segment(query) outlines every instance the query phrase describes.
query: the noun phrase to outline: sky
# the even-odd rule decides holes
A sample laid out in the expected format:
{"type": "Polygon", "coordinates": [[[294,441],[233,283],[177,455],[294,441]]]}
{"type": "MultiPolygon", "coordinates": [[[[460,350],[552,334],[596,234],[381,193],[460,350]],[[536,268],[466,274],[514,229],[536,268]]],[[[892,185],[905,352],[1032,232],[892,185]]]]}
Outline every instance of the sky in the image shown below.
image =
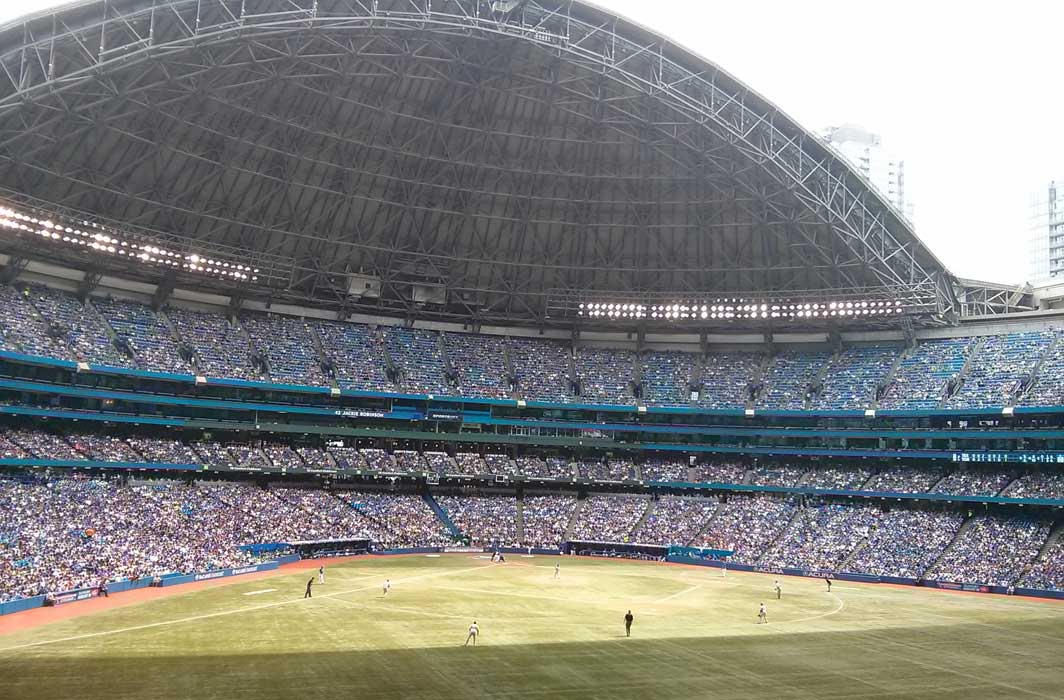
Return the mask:
{"type": "MultiPolygon", "coordinates": [[[[857,123],[881,136],[884,147],[906,160],[907,189],[915,206],[915,231],[952,272],[963,277],[1010,283],[1026,282],[1031,200],[1053,180],[1064,180],[1064,61],[1058,49],[1064,20],[1064,3],[1056,0],[897,0],[873,2],[866,0],[758,0],[754,2],[724,2],[720,0],[594,0],[599,5],[652,28],[710,60],[770,100],[806,128],[817,131],[830,124],[857,123]]],[[[62,4],[53,0],[0,0],[0,24],[32,11],[62,4]]]]}

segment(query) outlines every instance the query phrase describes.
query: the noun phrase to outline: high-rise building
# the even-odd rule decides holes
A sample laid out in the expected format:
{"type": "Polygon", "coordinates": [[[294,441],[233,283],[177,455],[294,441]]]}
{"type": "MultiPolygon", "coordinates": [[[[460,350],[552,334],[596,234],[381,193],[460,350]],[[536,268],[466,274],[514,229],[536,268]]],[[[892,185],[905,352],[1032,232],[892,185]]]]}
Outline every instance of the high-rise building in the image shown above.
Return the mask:
{"type": "Polygon", "coordinates": [[[1052,281],[1064,281],[1064,183],[1058,186],[1054,181],[1049,183],[1048,187],[1034,196],[1031,211],[1029,249],[1029,281],[1035,284],[1052,281]]]}
{"type": "Polygon", "coordinates": [[[841,154],[912,224],[914,208],[906,190],[905,169],[905,161],[886,150],[882,145],[880,136],[854,124],[845,124],[840,126],[825,128],[821,134],[825,141],[841,154]]]}

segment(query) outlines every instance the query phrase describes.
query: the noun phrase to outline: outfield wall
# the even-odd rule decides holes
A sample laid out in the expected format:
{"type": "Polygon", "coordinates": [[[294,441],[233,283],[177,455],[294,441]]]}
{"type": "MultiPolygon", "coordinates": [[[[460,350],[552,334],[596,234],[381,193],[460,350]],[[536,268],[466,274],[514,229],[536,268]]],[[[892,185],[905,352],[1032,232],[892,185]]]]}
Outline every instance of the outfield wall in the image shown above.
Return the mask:
{"type": "MultiPolygon", "coordinates": [[[[882,583],[928,587],[946,590],[1000,594],[1008,594],[1008,588],[983,584],[954,582],[871,575],[855,573],[818,571],[788,568],[775,568],[733,563],[726,563],[720,560],[704,559],[671,555],[665,558],[669,562],[703,566],[740,571],[823,579],[829,577],[835,581],[849,581],[867,583],[882,583]]],[[[1057,591],[1023,588],[1014,588],[1013,594],[1064,600],[1064,591],[1057,591]]]]}
{"type": "MultiPolygon", "coordinates": [[[[299,559],[288,556],[275,560],[247,566],[202,572],[186,575],[168,575],[160,578],[159,587],[165,587],[194,582],[241,575],[277,569],[283,563],[289,563],[299,559]]],[[[46,606],[47,596],[41,595],[0,604],[0,615],[5,615],[46,606]]],[[[100,596],[98,587],[72,590],[53,594],[56,606],[100,596]]],[[[107,582],[108,595],[152,586],[152,577],[145,577],[132,580],[107,582]]]]}

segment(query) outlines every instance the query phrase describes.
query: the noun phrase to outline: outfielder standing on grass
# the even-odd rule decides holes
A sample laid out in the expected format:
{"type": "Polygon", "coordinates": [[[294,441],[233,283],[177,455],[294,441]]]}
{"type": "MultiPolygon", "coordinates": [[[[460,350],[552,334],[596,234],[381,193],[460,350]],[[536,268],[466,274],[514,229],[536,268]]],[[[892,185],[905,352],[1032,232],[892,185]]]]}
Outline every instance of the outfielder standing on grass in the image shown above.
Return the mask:
{"type": "Polygon", "coordinates": [[[386,579],[386,580],[383,585],[383,596],[387,596],[390,590],[391,586],[390,579],[386,579]]]}
{"type": "Polygon", "coordinates": [[[629,610],[624,617],[624,621],[625,627],[626,637],[630,637],[630,632],[632,624],[634,618],[631,610],[629,610]]]}
{"type": "Polygon", "coordinates": [[[464,646],[468,646],[471,639],[474,647],[476,646],[477,640],[479,633],[479,629],[478,625],[475,620],[470,626],[468,632],[467,638],[465,642],[464,646]]]}
{"type": "Polygon", "coordinates": [[[319,580],[318,581],[319,584],[325,584],[325,573],[323,565],[319,567],[318,576],[319,580]]]}
{"type": "Polygon", "coordinates": [[[764,623],[768,625],[767,614],[767,609],[764,603],[761,602],[758,615],[758,624],[764,623]]]}

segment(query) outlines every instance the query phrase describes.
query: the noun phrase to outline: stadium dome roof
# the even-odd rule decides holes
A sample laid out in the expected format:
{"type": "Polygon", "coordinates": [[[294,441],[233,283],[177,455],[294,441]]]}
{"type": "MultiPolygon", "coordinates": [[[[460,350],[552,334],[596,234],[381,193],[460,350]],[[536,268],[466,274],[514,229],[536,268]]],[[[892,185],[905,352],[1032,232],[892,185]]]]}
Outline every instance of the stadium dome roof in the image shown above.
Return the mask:
{"type": "MultiPolygon", "coordinates": [[[[114,226],[179,252],[182,265],[170,271],[180,284],[209,282],[188,270],[189,255],[238,261],[259,271],[242,293],[353,310],[485,322],[574,323],[580,302],[603,300],[639,303],[727,298],[823,301],[858,298],[901,300],[917,319],[943,318],[955,308],[950,275],[899,214],[837,155],[760,95],[713,64],[643,27],[585,2],[544,0],[94,0],[35,15],[0,28],[0,188],[7,201],[114,226]]],[[[7,235],[0,244],[8,253],[84,261],[86,250],[7,235]]],[[[94,266],[159,280],[158,268],[102,255],[94,266]]]]}

